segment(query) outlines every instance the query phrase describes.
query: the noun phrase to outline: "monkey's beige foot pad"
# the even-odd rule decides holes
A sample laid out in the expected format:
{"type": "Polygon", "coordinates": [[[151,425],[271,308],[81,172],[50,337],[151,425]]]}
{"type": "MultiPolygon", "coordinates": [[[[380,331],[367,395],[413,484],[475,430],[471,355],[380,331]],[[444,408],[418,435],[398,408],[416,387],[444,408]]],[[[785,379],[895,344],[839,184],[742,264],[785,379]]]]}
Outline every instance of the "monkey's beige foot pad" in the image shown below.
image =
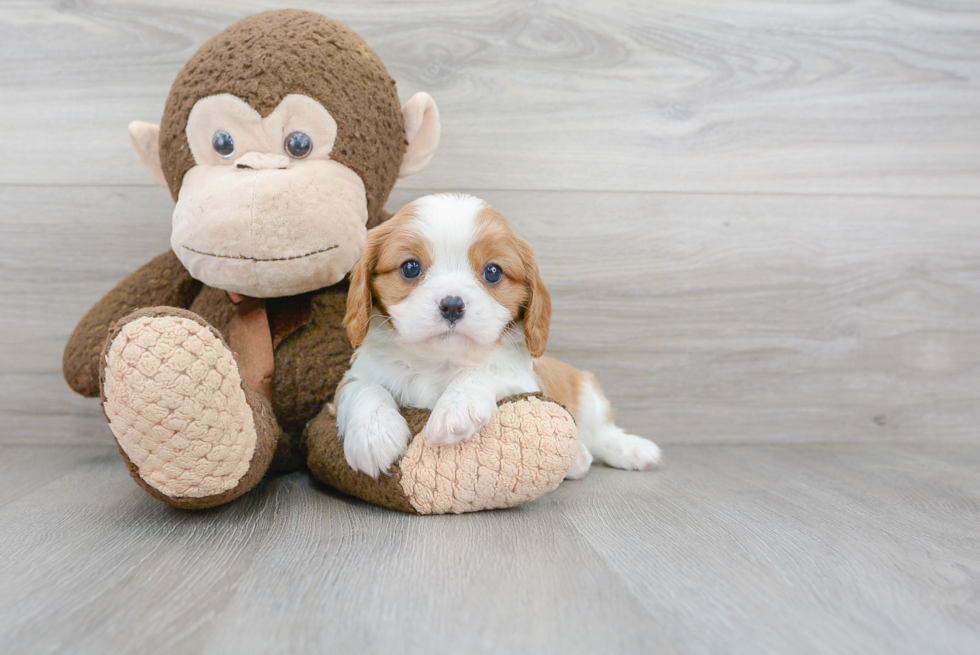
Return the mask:
{"type": "Polygon", "coordinates": [[[186,315],[164,315],[138,312],[112,334],[104,352],[103,371],[103,408],[119,446],[143,482],[168,498],[200,499],[226,492],[236,487],[248,471],[256,448],[257,434],[252,411],[246,400],[237,365],[232,354],[212,328],[186,315]]]}
{"type": "Polygon", "coordinates": [[[377,481],[362,473],[354,471],[347,465],[332,416],[324,412],[310,423],[307,436],[310,469],[318,479],[347,493],[386,507],[421,514],[459,513],[514,506],[537,498],[555,489],[574,462],[578,448],[576,427],[572,418],[563,407],[537,394],[525,394],[498,402],[499,412],[479,434],[464,442],[451,446],[435,446],[419,435],[428,418],[428,410],[401,410],[415,436],[402,459],[392,468],[391,476],[383,476],[377,481]]]}

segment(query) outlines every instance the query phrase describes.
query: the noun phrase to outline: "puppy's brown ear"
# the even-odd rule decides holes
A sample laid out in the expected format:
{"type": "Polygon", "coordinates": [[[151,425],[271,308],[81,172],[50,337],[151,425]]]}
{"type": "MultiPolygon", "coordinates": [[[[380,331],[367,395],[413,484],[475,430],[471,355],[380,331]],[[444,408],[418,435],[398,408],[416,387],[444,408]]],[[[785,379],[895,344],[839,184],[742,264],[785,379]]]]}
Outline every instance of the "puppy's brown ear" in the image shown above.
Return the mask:
{"type": "Polygon", "coordinates": [[[373,308],[373,294],[371,282],[378,257],[378,253],[382,239],[383,225],[368,231],[364,250],[360,258],[351,271],[346,313],[343,322],[353,347],[356,348],[362,343],[368,332],[373,308]]]}
{"type": "Polygon", "coordinates": [[[529,352],[533,358],[537,358],[543,356],[545,352],[550,328],[550,323],[552,310],[550,294],[541,279],[533,249],[527,243],[522,241],[521,247],[525,270],[525,283],[528,295],[524,317],[524,332],[529,352]]]}

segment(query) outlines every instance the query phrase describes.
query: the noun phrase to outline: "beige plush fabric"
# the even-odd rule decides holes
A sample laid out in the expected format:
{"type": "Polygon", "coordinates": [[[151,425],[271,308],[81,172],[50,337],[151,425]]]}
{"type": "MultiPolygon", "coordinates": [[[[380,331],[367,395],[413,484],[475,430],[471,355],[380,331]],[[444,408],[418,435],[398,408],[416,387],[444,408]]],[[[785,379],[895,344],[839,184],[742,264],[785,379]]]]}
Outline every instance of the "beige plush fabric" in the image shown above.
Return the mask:
{"type": "Polygon", "coordinates": [[[290,296],[326,287],[340,282],[358,259],[366,241],[368,216],[363,183],[355,173],[335,161],[313,160],[290,165],[289,176],[278,170],[242,170],[229,166],[198,166],[188,171],[183,181],[183,191],[174,211],[171,245],[177,256],[194,278],[210,286],[248,296],[267,298],[290,296]]]}
{"type": "Polygon", "coordinates": [[[199,498],[219,494],[234,488],[248,471],[256,447],[257,433],[252,411],[246,400],[237,365],[231,352],[211,328],[187,317],[168,315],[142,315],[123,325],[107,347],[103,372],[103,408],[117,442],[147,484],[171,498],[199,498]]]}
{"type": "Polygon", "coordinates": [[[402,112],[408,145],[397,176],[402,178],[417,174],[423,170],[431,160],[437,148],[440,137],[441,125],[435,101],[426,92],[418,92],[403,105],[402,112]]]}
{"type": "Polygon", "coordinates": [[[401,476],[400,483],[406,497],[419,514],[459,513],[514,506],[534,499],[556,488],[574,461],[577,451],[577,430],[571,415],[559,405],[533,394],[510,402],[501,402],[498,415],[475,437],[454,446],[434,446],[422,438],[415,438],[399,463],[401,476]]]}

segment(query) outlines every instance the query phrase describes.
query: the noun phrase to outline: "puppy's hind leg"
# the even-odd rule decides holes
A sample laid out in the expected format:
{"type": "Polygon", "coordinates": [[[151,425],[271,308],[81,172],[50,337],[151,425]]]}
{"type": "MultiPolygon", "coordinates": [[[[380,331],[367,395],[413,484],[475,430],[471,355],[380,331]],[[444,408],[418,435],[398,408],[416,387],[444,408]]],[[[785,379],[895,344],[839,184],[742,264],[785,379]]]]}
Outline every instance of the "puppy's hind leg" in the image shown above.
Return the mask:
{"type": "Polygon", "coordinates": [[[565,475],[565,479],[570,480],[579,480],[584,478],[588,472],[593,461],[593,457],[587,446],[583,442],[580,437],[578,445],[578,449],[575,460],[572,466],[565,475]]]}
{"type": "Polygon", "coordinates": [[[612,421],[612,413],[609,401],[605,398],[599,385],[593,376],[588,375],[588,380],[581,390],[579,400],[579,438],[595,459],[615,468],[631,470],[647,470],[657,465],[661,458],[661,451],[655,443],[642,437],[626,433],[612,421]]]}
{"type": "Polygon", "coordinates": [[[632,470],[647,470],[657,465],[661,458],[661,450],[655,443],[648,439],[627,433],[613,423],[609,423],[598,438],[594,453],[596,458],[608,465],[616,468],[632,470]]]}

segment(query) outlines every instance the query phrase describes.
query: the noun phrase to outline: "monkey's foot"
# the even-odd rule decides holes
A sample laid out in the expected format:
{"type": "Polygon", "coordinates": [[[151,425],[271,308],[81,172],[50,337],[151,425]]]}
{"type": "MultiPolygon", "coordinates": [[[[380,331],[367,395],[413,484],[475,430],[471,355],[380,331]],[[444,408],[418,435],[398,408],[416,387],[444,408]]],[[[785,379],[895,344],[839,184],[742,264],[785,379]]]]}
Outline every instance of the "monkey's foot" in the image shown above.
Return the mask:
{"type": "MultiPolygon", "coordinates": [[[[327,408],[307,425],[308,465],[316,478],[344,492],[392,509],[421,514],[461,513],[513,506],[533,500],[556,488],[574,463],[578,449],[577,430],[571,415],[560,405],[537,394],[524,394],[502,400],[489,423],[469,440],[440,447],[417,435],[412,441],[403,456],[391,469],[391,474],[376,479],[350,468],[345,459],[343,444],[337,437],[336,421],[327,408]]],[[[412,434],[419,435],[429,419],[429,410],[402,409],[412,434]]]]}
{"type": "Polygon", "coordinates": [[[573,419],[563,407],[536,394],[523,394],[500,402],[498,411],[480,432],[466,441],[448,447],[435,445],[422,438],[413,440],[399,464],[401,476],[400,484],[416,510],[423,514],[457,513],[515,506],[533,500],[557,487],[573,464],[577,451],[577,430],[573,419]]]}
{"type": "Polygon", "coordinates": [[[155,497],[180,507],[199,508],[217,505],[237,497],[255,485],[269,466],[277,432],[268,402],[242,383],[235,358],[216,331],[193,313],[171,308],[158,308],[136,312],[122,320],[110,335],[102,356],[102,391],[104,411],[122,454],[136,480],[155,497]]]}

